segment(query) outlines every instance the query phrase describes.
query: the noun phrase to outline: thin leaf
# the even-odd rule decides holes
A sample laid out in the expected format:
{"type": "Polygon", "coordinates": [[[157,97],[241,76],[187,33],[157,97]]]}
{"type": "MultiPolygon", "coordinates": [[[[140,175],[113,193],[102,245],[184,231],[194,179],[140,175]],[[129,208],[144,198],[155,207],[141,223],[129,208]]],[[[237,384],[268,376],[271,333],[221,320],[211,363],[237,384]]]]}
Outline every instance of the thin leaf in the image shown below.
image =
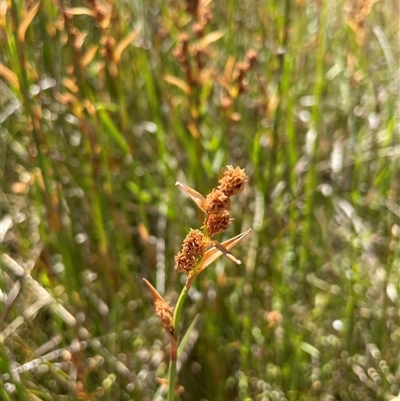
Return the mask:
{"type": "Polygon", "coordinates": [[[85,7],[74,7],[72,8],[68,8],[66,9],[66,13],[70,15],[86,15],[94,17],[95,15],[95,13],[91,10],[85,7]]]}
{"type": "Polygon", "coordinates": [[[97,51],[99,46],[97,45],[92,45],[88,50],[83,56],[80,61],[80,64],[83,66],[87,66],[93,59],[97,51]]]}
{"type": "Polygon", "coordinates": [[[242,233],[237,236],[225,241],[217,246],[221,249],[224,248],[225,250],[224,252],[216,248],[214,243],[214,247],[206,251],[203,257],[200,265],[195,271],[192,275],[189,275],[187,280],[186,287],[190,288],[193,283],[195,278],[207,267],[222,255],[224,254],[232,260],[237,261],[237,259],[227,251],[232,248],[236,245],[245,237],[250,233],[251,229],[250,229],[242,233]]]}
{"type": "Polygon", "coordinates": [[[114,62],[119,63],[121,56],[123,52],[130,43],[136,38],[139,33],[141,29],[142,28],[139,28],[134,31],[133,31],[118,43],[115,48],[114,55],[114,62]]]}
{"type": "Polygon", "coordinates": [[[303,342],[300,344],[300,348],[315,358],[320,358],[318,357],[322,354],[321,353],[317,348],[310,344],[305,342],[303,342]]]}
{"type": "Polygon", "coordinates": [[[178,359],[182,354],[182,353],[186,346],[189,340],[190,336],[199,320],[200,316],[200,314],[197,314],[190,325],[181,341],[180,342],[178,349],[178,359]]]}
{"type": "Polygon", "coordinates": [[[235,65],[235,59],[233,56],[229,56],[224,70],[223,79],[225,82],[229,82],[232,74],[233,69],[235,65]]]}
{"type": "Polygon", "coordinates": [[[163,298],[158,292],[147,279],[143,278],[144,283],[146,284],[149,290],[152,297],[154,304],[157,300],[158,301],[166,302],[163,298]]]}
{"type": "Polygon", "coordinates": [[[208,47],[208,45],[212,43],[217,41],[224,36],[224,33],[220,31],[214,31],[202,38],[199,43],[199,49],[202,50],[203,50],[208,47]]]}
{"type": "Polygon", "coordinates": [[[200,137],[200,133],[196,126],[193,122],[191,122],[187,124],[188,129],[194,138],[198,138],[200,137]]]}
{"type": "Polygon", "coordinates": [[[242,262],[234,257],[226,248],[216,241],[213,244],[213,246],[221,252],[227,257],[235,263],[240,265],[242,262]]]}
{"type": "Polygon", "coordinates": [[[187,193],[190,197],[197,205],[202,211],[206,213],[206,202],[204,197],[200,193],[193,189],[177,181],[175,185],[182,189],[183,191],[187,193]]]}
{"type": "Polygon", "coordinates": [[[75,83],[74,81],[68,78],[63,78],[62,80],[62,84],[66,87],[72,92],[74,93],[78,93],[79,92],[79,88],[75,83]]]}
{"type": "Polygon", "coordinates": [[[105,110],[98,110],[98,113],[104,125],[107,129],[110,135],[125,153],[130,155],[130,150],[125,138],[123,134],[111,119],[108,114],[105,110]]]}
{"type": "Polygon", "coordinates": [[[169,83],[178,87],[183,90],[183,92],[187,95],[191,94],[191,90],[188,84],[184,81],[179,78],[169,74],[165,74],[164,76],[164,80],[169,83]]]}
{"type": "MultiPolygon", "coordinates": [[[[213,249],[206,251],[206,252],[203,258],[204,262],[203,261],[202,266],[203,270],[205,268],[215,261],[218,257],[222,255],[222,254],[223,253],[215,248],[211,248],[213,249]],[[217,253],[216,257],[212,251],[214,251],[217,253]],[[210,252],[210,253],[208,257],[208,252],[210,252]]],[[[222,246],[227,250],[229,250],[235,246],[245,237],[251,232],[251,229],[248,229],[248,230],[232,238],[221,243],[222,246]]]]}
{"type": "Polygon", "coordinates": [[[96,15],[93,11],[88,8],[84,7],[73,7],[65,9],[65,12],[70,15],[90,15],[88,16],[93,17],[96,15]]]}
{"type": "Polygon", "coordinates": [[[19,81],[17,75],[12,71],[2,64],[0,62],[0,75],[4,77],[11,85],[18,89],[19,89],[19,81]]]}
{"type": "Polygon", "coordinates": [[[30,8],[25,17],[22,21],[21,24],[18,29],[18,38],[21,43],[25,42],[25,35],[27,30],[29,26],[36,14],[38,10],[40,5],[40,1],[39,1],[30,8]]]}

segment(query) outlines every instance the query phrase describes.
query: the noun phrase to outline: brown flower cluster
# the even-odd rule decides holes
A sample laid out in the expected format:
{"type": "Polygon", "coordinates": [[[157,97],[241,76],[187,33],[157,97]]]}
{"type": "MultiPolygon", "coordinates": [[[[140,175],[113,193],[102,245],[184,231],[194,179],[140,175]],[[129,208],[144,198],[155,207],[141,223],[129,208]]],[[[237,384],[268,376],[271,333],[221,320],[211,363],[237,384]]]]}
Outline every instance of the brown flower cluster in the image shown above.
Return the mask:
{"type": "Polygon", "coordinates": [[[219,182],[220,185],[218,187],[225,195],[229,197],[237,194],[241,192],[244,188],[247,182],[247,177],[244,170],[238,167],[234,168],[228,165],[223,174],[223,178],[219,182]]]}
{"type": "Polygon", "coordinates": [[[205,238],[204,234],[199,230],[193,230],[191,229],[185,239],[183,243],[182,251],[175,255],[175,268],[181,273],[188,273],[194,269],[196,265],[197,260],[202,257],[206,249],[206,245],[205,238]]]}
{"type": "Polygon", "coordinates": [[[220,213],[226,210],[230,211],[230,200],[228,196],[221,190],[219,188],[215,189],[214,189],[207,195],[206,200],[206,207],[207,213],[214,214],[220,213]]]}
{"type": "Polygon", "coordinates": [[[192,199],[200,208],[206,214],[204,223],[205,233],[199,230],[190,230],[183,243],[182,250],[175,255],[175,269],[182,273],[190,273],[194,270],[199,259],[202,258],[211,242],[212,237],[217,234],[224,232],[229,226],[231,221],[230,216],[231,204],[230,197],[239,193],[244,189],[248,179],[243,169],[237,167],[227,166],[223,172],[223,176],[219,181],[219,185],[210,192],[205,198],[198,192],[178,182],[177,183],[192,199]]]}
{"type": "Polygon", "coordinates": [[[247,177],[243,169],[237,167],[227,166],[217,188],[212,190],[210,194],[206,196],[206,213],[205,225],[209,239],[215,235],[223,232],[230,226],[230,197],[239,193],[244,189],[247,181],[247,177]]]}
{"type": "Polygon", "coordinates": [[[174,316],[172,307],[165,301],[162,299],[158,299],[154,302],[156,313],[156,314],[160,319],[165,329],[169,331],[172,335],[173,333],[173,324],[174,316]]]}

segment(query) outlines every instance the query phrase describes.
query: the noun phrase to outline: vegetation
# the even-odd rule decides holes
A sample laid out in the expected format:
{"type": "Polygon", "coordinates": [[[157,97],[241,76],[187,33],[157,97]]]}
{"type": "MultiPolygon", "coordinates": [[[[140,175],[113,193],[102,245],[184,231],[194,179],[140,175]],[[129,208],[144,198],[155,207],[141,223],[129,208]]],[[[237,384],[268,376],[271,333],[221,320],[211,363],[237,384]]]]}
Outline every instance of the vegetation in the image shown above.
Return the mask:
{"type": "Polygon", "coordinates": [[[177,180],[205,195],[215,186],[225,165],[241,166],[249,177],[248,184],[232,203],[233,222],[226,232],[214,235],[220,244],[251,228],[252,232],[231,251],[243,264],[222,257],[198,276],[188,292],[180,318],[182,340],[175,372],[180,400],[398,401],[400,388],[400,277],[399,48],[398,35],[399,5],[393,0],[212,2],[205,0],[151,2],[94,0],[83,2],[1,0],[0,5],[0,55],[1,267],[0,398],[6,400],[161,400],[167,386],[170,339],[156,315],[143,276],[173,308],[187,279],[174,269],[174,258],[189,230],[201,226],[204,215],[175,184],[177,180]]]}

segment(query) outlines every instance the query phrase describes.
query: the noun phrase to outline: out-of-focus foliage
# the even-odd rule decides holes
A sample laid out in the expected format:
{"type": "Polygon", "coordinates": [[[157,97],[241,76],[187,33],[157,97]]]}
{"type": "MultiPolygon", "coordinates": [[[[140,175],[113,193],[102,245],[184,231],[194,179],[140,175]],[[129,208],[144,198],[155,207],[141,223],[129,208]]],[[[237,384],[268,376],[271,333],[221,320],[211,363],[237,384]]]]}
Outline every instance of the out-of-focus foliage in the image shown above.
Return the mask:
{"type": "Polygon", "coordinates": [[[223,165],[240,165],[250,176],[250,183],[234,204],[234,221],[223,240],[252,226],[252,234],[233,252],[244,262],[239,267],[224,259],[201,275],[189,295],[183,315],[183,333],[198,312],[201,317],[187,343],[177,377],[184,389],[181,400],[274,400],[373,401],[398,399],[400,384],[399,238],[400,234],[399,51],[398,33],[399,5],[394,1],[355,0],[323,1],[304,0],[224,2],[198,1],[40,1],[0,0],[0,53],[1,269],[0,398],[6,400],[151,400],[168,366],[168,342],[141,281],[146,276],[173,306],[183,285],[173,267],[173,258],[190,227],[199,227],[201,216],[191,202],[173,185],[178,180],[206,194],[216,183],[223,165]]]}

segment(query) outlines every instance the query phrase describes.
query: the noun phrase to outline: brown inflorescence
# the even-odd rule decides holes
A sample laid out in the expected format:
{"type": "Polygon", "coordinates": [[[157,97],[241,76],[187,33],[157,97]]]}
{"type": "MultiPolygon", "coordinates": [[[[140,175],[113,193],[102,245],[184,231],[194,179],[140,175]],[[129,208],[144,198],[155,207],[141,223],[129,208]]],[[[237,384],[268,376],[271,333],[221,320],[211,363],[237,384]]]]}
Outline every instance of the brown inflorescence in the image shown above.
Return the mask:
{"type": "Polygon", "coordinates": [[[235,195],[239,193],[243,190],[245,186],[247,181],[247,177],[244,170],[239,167],[234,168],[228,165],[224,172],[221,180],[219,180],[219,184],[218,189],[222,192],[228,197],[235,195]]]}
{"type": "Polygon", "coordinates": [[[159,317],[165,329],[169,331],[172,335],[173,333],[173,324],[174,316],[172,307],[166,302],[163,300],[159,299],[155,301],[155,303],[156,315],[159,317]]]}
{"type": "Polygon", "coordinates": [[[230,210],[230,201],[228,195],[226,194],[222,191],[218,189],[214,189],[207,195],[206,200],[206,207],[207,213],[220,213],[225,210],[230,210]]]}
{"type": "Polygon", "coordinates": [[[219,181],[219,186],[211,191],[204,200],[202,194],[192,195],[193,190],[184,189],[195,201],[199,205],[199,198],[201,202],[201,208],[206,214],[204,223],[205,235],[202,231],[196,230],[191,230],[183,242],[182,250],[175,255],[175,269],[182,273],[191,273],[195,268],[199,258],[203,256],[212,237],[225,231],[231,223],[230,214],[231,206],[230,197],[236,195],[244,189],[248,179],[243,169],[237,167],[227,166],[223,173],[223,177],[219,181]]]}
{"type": "Polygon", "coordinates": [[[193,230],[191,229],[183,242],[182,251],[175,255],[175,269],[182,273],[188,273],[194,269],[196,265],[197,260],[203,255],[206,249],[206,245],[205,238],[204,234],[199,230],[193,230]]]}
{"type": "Polygon", "coordinates": [[[208,215],[205,222],[208,235],[210,238],[217,234],[224,232],[229,226],[231,222],[230,218],[230,214],[228,210],[224,210],[220,213],[213,213],[208,215]]]}
{"type": "Polygon", "coordinates": [[[206,197],[206,212],[207,212],[204,224],[209,238],[211,238],[215,235],[223,232],[230,226],[230,197],[237,194],[243,190],[248,178],[243,170],[238,167],[227,166],[224,172],[221,180],[219,180],[219,186],[215,189],[206,197]]]}

